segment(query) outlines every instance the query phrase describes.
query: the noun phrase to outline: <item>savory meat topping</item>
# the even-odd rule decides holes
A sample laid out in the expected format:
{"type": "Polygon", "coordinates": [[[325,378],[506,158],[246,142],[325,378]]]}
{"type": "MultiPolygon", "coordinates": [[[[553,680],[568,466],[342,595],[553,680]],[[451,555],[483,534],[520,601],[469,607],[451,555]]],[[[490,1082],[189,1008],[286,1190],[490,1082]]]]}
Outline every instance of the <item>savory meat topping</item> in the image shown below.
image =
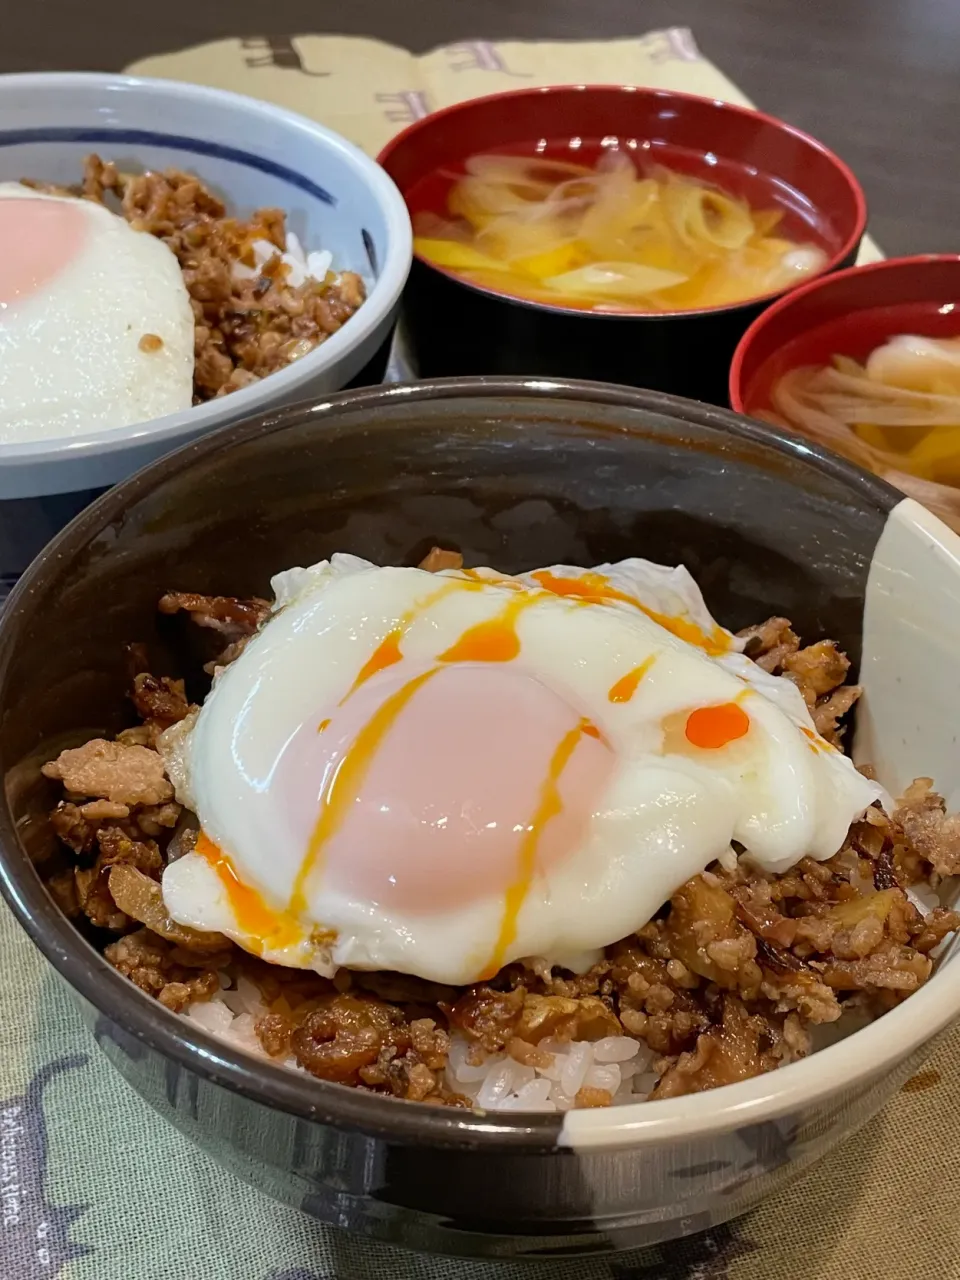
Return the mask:
{"type": "Polygon", "coordinates": [[[463,556],[459,553],[442,549],[435,545],[419,564],[419,568],[431,572],[440,572],[446,570],[459,570],[463,564],[463,556]]]}
{"type": "Polygon", "coordinates": [[[862,691],[860,687],[847,685],[840,688],[813,705],[812,712],[815,728],[826,740],[834,745],[838,745],[843,731],[839,727],[839,720],[848,713],[860,696],[862,691]]]}
{"type": "MultiPolygon", "coordinates": [[[[291,283],[282,255],[287,247],[285,215],[280,209],[260,208],[246,220],[228,216],[224,205],[196,176],[175,170],[129,175],[92,154],[85,161],[82,183],[78,188],[46,188],[58,194],[77,195],[115,209],[135,228],[163,240],[178,259],[194,313],[195,333],[194,399],[198,403],[246,386],[302,357],[335,332],[361,305],[366,297],[364,283],[355,272],[327,273],[323,279],[308,277],[299,284],[291,283]],[[258,266],[254,244],[273,246],[274,254],[258,266]]],[[[162,345],[155,335],[145,333],[139,341],[141,351],[154,352],[162,345]]]]}
{"type": "Polygon", "coordinates": [[[95,863],[92,867],[76,867],[73,872],[75,896],[79,911],[96,927],[118,933],[129,927],[130,919],[117,905],[110,892],[105,868],[95,863]]]}
{"type": "Polygon", "coordinates": [[[249,640],[270,614],[272,606],[266,601],[258,598],[242,599],[231,597],[205,596],[194,593],[171,592],[162,597],[158,606],[161,613],[172,614],[183,611],[188,613],[193,623],[221,634],[228,641],[222,652],[204,666],[204,670],[212,676],[240,656],[249,640]]]}
{"type": "Polygon", "coordinates": [[[657,1098],[674,1097],[743,1080],[762,1073],[778,1064],[763,1055],[761,1045],[768,1028],[765,1018],[750,1015],[742,1001],[725,995],[722,999],[720,1021],[698,1037],[694,1050],[681,1053],[673,1064],[666,1066],[654,1093],[657,1098]]]}
{"type": "Polygon", "coordinates": [[[602,1000],[590,995],[576,998],[527,990],[523,985],[504,992],[482,984],[471,988],[448,1011],[450,1024],[484,1049],[491,1052],[513,1045],[512,1055],[519,1060],[517,1048],[519,1042],[534,1046],[544,1039],[573,1040],[598,1040],[605,1036],[622,1034],[622,1030],[615,1014],[602,1000]]]}
{"type": "Polygon", "coordinates": [[[158,679],[148,672],[141,672],[135,676],[132,697],[133,703],[142,720],[155,724],[161,730],[184,719],[191,708],[185,693],[184,681],[163,677],[158,679]]]}
{"type": "Polygon", "coordinates": [[[843,730],[839,723],[859,698],[861,691],[859,686],[844,684],[850,667],[849,659],[841,652],[833,641],[823,640],[803,648],[799,648],[799,641],[786,619],[774,617],[759,625],[740,632],[740,637],[746,640],[745,653],[770,674],[787,676],[796,683],[812,715],[817,730],[831,745],[840,746],[843,730]]]}
{"type": "Polygon", "coordinates": [[[783,672],[790,675],[800,688],[809,706],[814,706],[818,698],[829,693],[844,681],[850,666],[849,659],[839,651],[833,641],[823,640],[785,656],[782,663],[783,672]]]}
{"type": "Polygon", "coordinates": [[[916,779],[907,790],[893,816],[894,822],[899,825],[909,845],[932,865],[937,874],[946,876],[960,874],[960,817],[947,815],[943,799],[932,788],[932,780],[927,778],[916,779]]]}
{"type": "Polygon", "coordinates": [[[771,673],[782,670],[785,660],[799,649],[799,639],[792,629],[789,620],[779,617],[772,617],[765,622],[740,632],[740,637],[746,641],[744,653],[755,661],[763,669],[771,673]]]}
{"type": "Polygon", "coordinates": [[[546,1038],[562,1040],[597,1040],[607,1036],[621,1034],[621,1028],[615,1014],[601,999],[588,995],[577,999],[555,995],[544,995],[527,991],[514,1034],[519,1038],[535,1044],[546,1038]]]}
{"type": "Polygon", "coordinates": [[[98,797],[123,805],[155,805],[173,798],[173,789],[166,777],[161,757],[149,748],[100,739],[95,739],[78,748],[65,750],[55,760],[44,765],[42,771],[46,777],[61,781],[67,791],[80,796],[98,797]]]}
{"type": "Polygon", "coordinates": [[[405,1052],[411,1045],[410,1029],[400,1010],[369,997],[349,995],[336,995],[327,998],[319,1007],[309,1012],[290,1037],[293,1051],[301,1065],[319,1078],[358,1084],[360,1070],[377,1062],[382,1050],[389,1049],[395,1054],[405,1052]]]}
{"type": "Polygon", "coordinates": [[[92,800],[78,807],[78,813],[82,820],[92,823],[99,824],[128,817],[130,812],[129,805],[107,800],[92,800]]]}
{"type": "Polygon", "coordinates": [[[231,944],[227,938],[216,932],[200,932],[173,921],[164,908],[161,888],[158,882],[145,874],[132,863],[114,865],[109,873],[109,890],[116,904],[130,917],[148,926],[153,933],[166,940],[188,950],[206,955],[219,954],[230,950],[231,944]]]}
{"type": "Polygon", "coordinates": [[[510,991],[498,992],[489,987],[471,987],[448,1012],[450,1023],[490,1053],[501,1048],[512,1039],[523,1009],[526,993],[522,986],[510,991]]]}
{"type": "MultiPolygon", "coordinates": [[[[135,840],[119,827],[111,826],[100,832],[98,838],[100,850],[99,863],[100,867],[112,867],[119,868],[130,868],[143,877],[158,875],[163,865],[163,858],[156,842],[135,840]]],[[[154,881],[150,880],[154,888],[158,888],[154,881]]],[[[130,912],[135,918],[139,918],[135,912],[130,912]]]]}
{"type": "MultiPolygon", "coordinates": [[[[73,862],[48,882],[63,911],[118,936],[105,948],[106,959],[144,991],[178,1013],[221,995],[221,977],[234,984],[225,994],[255,1008],[248,1029],[264,1053],[325,1079],[406,1099],[458,1106],[475,1105],[450,1088],[449,1064],[455,1059],[469,1071],[481,1070],[489,1054],[509,1070],[557,1074],[561,1046],[607,1046],[592,1075],[571,1071],[569,1106],[610,1106],[620,1077],[617,1054],[642,1052],[650,1066],[650,1097],[676,1097],[761,1074],[810,1053],[812,1027],[835,1022],[850,1008],[876,1017],[929,979],[934,948],[960,927],[960,914],[940,906],[923,912],[908,895],[912,884],[960,872],[960,820],[950,816],[927,778],[912,784],[892,816],[875,807],[852,825],[843,848],[825,863],[805,858],[783,875],[763,875],[744,860],[724,860],[682,885],[652,921],[608,948],[587,973],[556,971],[534,957],[466,989],[445,987],[403,974],[338,972],[333,980],[265,964],[239,951],[222,935],[197,932],[173,921],[165,910],[159,881],[165,862],[180,855],[196,836],[196,821],[176,803],[159,754],[150,748],[160,730],[177,736],[193,714],[180,681],[152,676],[137,660],[131,697],[145,724],[110,743],[99,738],[43,767],[68,793],[51,815],[52,826],[73,862]]],[[[832,738],[859,690],[844,683],[850,664],[830,641],[802,647],[786,619],[774,618],[744,634],[747,653],[765,669],[794,679],[821,731],[832,738]]],[[[160,604],[166,614],[181,610],[242,646],[270,610],[265,601],[171,593],[160,604]]],[[[423,563],[434,571],[459,566],[460,556],[434,549],[423,563]]]]}
{"type": "Polygon", "coordinates": [[[81,805],[62,801],[51,814],[51,824],[58,838],[76,854],[89,853],[94,846],[101,823],[129,815],[129,806],[107,801],[94,801],[81,805]]]}
{"type": "Polygon", "coordinates": [[[111,964],[145,993],[155,996],[164,1006],[175,1012],[180,1012],[196,1001],[210,999],[220,988],[218,973],[214,967],[194,969],[183,964],[172,946],[146,928],[125,936],[107,946],[104,955],[111,964]]]}
{"type": "Polygon", "coordinates": [[[169,801],[159,805],[149,805],[140,807],[136,812],[134,820],[141,833],[149,837],[156,838],[168,833],[177,826],[182,810],[178,803],[169,801]]]}
{"type": "Polygon", "coordinates": [[[253,634],[269,615],[272,607],[268,601],[258,598],[245,599],[217,596],[206,596],[194,593],[170,592],[160,598],[158,608],[162,614],[173,614],[179,611],[187,611],[196,625],[213,629],[234,638],[253,634]]]}

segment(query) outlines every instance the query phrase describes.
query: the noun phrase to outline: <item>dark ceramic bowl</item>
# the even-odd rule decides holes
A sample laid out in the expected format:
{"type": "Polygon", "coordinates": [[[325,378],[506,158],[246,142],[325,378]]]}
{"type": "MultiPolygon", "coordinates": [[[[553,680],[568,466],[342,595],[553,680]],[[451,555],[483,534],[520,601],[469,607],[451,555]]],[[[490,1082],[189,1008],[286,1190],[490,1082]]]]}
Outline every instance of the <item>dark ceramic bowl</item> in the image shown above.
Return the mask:
{"type": "MultiPolygon", "coordinates": [[[[864,195],[850,170],[820,143],[776,119],[722,102],[669,91],[620,86],[577,86],[520,90],[463,102],[419,120],[391,141],[378,158],[408,200],[437,170],[453,168],[478,151],[532,149],[538,139],[568,146],[574,159],[582,146],[612,138],[640,148],[647,156],[747,198],[753,206],[781,208],[786,234],[818,245],[827,254],[826,272],[853,264],[867,222],[864,195]]],[[[421,376],[509,374],[599,378],[725,404],[729,362],[740,336],[775,294],[726,307],[671,313],[600,314],[530,302],[490,291],[415,257],[401,308],[410,357],[421,376]]]]}
{"type": "Polygon", "coordinates": [[[808,282],[765,311],[744,334],[735,353],[729,376],[729,401],[736,410],[750,414],[771,410],[770,392],[779,378],[798,366],[827,364],[834,355],[846,355],[863,362],[872,350],[896,334],[917,333],[935,338],[960,336],[960,255],[926,255],[879,262],[808,282]]]}
{"type": "Polygon", "coordinates": [[[168,1012],[112,969],[54,905],[34,868],[51,853],[46,811],[53,798],[38,766],[61,746],[125,723],[126,642],[147,640],[165,668],[192,676],[194,659],[155,615],[156,598],[170,586],[203,592],[264,593],[272,572],[344,549],[383,563],[414,564],[434,542],[462,549],[468,564],[493,564],[509,571],[560,561],[586,565],[636,554],[692,569],[718,619],[735,628],[778,612],[792,618],[804,636],[834,635],[858,661],[867,690],[863,743],[893,788],[918,771],[936,776],[949,791],[960,779],[951,733],[960,707],[954,656],[960,646],[960,541],[891,489],[837,459],[722,411],[652,393],[593,384],[493,379],[367,389],[220,432],[154,464],[100,499],[64,531],[25,575],[0,618],[0,759],[6,791],[0,810],[0,875],[4,894],[25,929],[72,989],[102,1050],[146,1101],[226,1166],[270,1194],[321,1219],[425,1251],[495,1256],[601,1251],[655,1243],[709,1226],[746,1210],[867,1120],[912,1072],[934,1038],[960,1011],[960,961],[948,961],[933,981],[880,1021],[804,1061],[754,1080],[693,1097],[564,1115],[476,1114],[381,1098],[284,1070],[235,1050],[168,1012]]]}

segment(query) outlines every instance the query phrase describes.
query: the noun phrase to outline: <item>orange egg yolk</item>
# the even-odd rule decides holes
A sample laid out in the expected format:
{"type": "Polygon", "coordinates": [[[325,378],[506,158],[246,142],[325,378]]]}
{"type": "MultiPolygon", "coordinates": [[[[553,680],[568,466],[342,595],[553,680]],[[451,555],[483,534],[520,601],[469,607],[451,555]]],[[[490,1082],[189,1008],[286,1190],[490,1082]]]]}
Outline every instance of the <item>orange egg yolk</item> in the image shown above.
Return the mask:
{"type": "Polygon", "coordinates": [[[557,576],[546,570],[533,572],[532,577],[547,591],[560,596],[573,597],[594,603],[621,602],[636,608],[673,635],[703,650],[711,656],[718,656],[729,652],[731,647],[729,638],[723,630],[715,625],[709,632],[690,619],[677,615],[667,615],[648,608],[637,598],[614,587],[603,574],[587,573],[571,578],[557,576]]]}
{"type": "Polygon", "coordinates": [[[258,891],[244,883],[238,876],[231,859],[201,831],[195,846],[195,853],[204,858],[218,875],[240,932],[244,934],[250,947],[259,953],[267,946],[280,949],[302,942],[305,935],[303,927],[286,912],[272,908],[258,891]]]}
{"type": "Polygon", "coordinates": [[[685,737],[691,745],[704,749],[719,749],[746,735],[750,728],[750,717],[736,701],[694,709],[687,717],[685,727],[685,737]]]}
{"type": "Polygon", "coordinates": [[[654,656],[650,656],[642,663],[615,682],[608,691],[608,700],[613,703],[623,704],[630,701],[636,692],[642,680],[654,664],[656,660],[654,656]]]}
{"type": "Polygon", "coordinates": [[[368,680],[379,672],[402,661],[401,643],[407,631],[419,615],[447,596],[459,592],[477,590],[476,584],[458,579],[445,579],[441,585],[402,616],[386,636],[360,670],[347,696],[349,697],[368,680]]]}
{"type": "Polygon", "coordinates": [[[805,726],[800,726],[801,732],[807,740],[808,749],[815,754],[833,752],[837,750],[832,744],[827,741],[819,734],[805,726]]]}

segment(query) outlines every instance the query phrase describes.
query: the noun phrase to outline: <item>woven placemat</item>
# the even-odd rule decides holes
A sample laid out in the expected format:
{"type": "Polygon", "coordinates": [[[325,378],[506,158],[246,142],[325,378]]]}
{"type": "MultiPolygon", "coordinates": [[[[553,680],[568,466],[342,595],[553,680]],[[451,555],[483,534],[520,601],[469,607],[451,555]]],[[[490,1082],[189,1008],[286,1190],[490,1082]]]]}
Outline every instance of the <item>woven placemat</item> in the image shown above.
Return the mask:
{"type": "MultiPolygon", "coordinates": [[[[485,1265],[426,1258],[361,1241],[267,1200],[215,1165],[148,1109],[99,1055],[68,994],[6,912],[0,907],[0,1272],[0,1280],[436,1280],[817,1280],[960,1280],[960,1216],[953,1209],[952,1190],[960,1181],[960,1032],[946,1043],[881,1116],[801,1181],[748,1217],[676,1245],[601,1261],[485,1265]]],[[[137,72],[197,81],[254,94],[318,118],[374,153],[403,124],[447,103],[513,86],[592,81],[672,87],[746,104],[743,94],[699,54],[690,32],[676,28],[628,40],[586,44],[476,41],[452,45],[420,58],[373,40],[319,36],[229,40],[138,63],[137,72]]],[[[880,256],[874,244],[865,245],[866,258],[880,256]]]]}

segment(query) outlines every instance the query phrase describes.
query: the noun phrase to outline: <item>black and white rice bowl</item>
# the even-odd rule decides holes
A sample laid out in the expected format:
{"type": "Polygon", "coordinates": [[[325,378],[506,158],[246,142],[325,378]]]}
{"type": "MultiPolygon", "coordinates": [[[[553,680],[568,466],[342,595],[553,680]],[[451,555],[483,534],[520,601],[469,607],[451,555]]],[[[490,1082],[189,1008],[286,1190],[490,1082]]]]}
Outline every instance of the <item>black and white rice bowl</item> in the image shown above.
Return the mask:
{"type": "Polygon", "coordinates": [[[28,178],[68,186],[81,180],[84,158],[93,151],[130,172],[171,168],[193,172],[226,202],[228,212],[244,216],[261,207],[278,207],[288,214],[287,225],[305,248],[330,251],[333,269],[357,271],[367,284],[367,300],[339,331],[294,363],[252,385],[206,403],[129,427],[92,431],[72,438],[0,443],[0,527],[4,549],[0,575],[20,572],[46,539],[99,490],[122,479],[155,458],[219,427],[353,384],[368,385],[380,381],[385,370],[400,297],[411,264],[412,242],[408,212],[394,184],[374,161],[341,136],[308,119],[252,98],[184,83],[105,74],[41,73],[0,76],[0,183],[28,178]]]}
{"type": "Polygon", "coordinates": [[[804,1059],[761,1077],[693,1096],[568,1112],[467,1111],[400,1102],[316,1080],[248,1055],[147,998],[110,967],[54,906],[33,867],[50,841],[44,817],[51,798],[37,774],[52,745],[118,729],[123,721],[124,643],[146,639],[170,666],[175,660],[153,606],[168,586],[203,592],[262,593],[275,570],[347,550],[380,563],[413,563],[432,543],[458,546],[469,560],[513,572],[540,563],[592,564],[633,554],[690,568],[716,618],[733,629],[782,613],[807,637],[833,636],[853,658],[865,689],[854,749],[894,792],[918,775],[932,776],[953,807],[960,798],[955,661],[960,645],[960,539],[909,499],[829,454],[723,411],[653,393],[586,383],[515,379],[465,379],[355,391],[226,429],[155,463],[86,510],[28,570],[0,619],[0,760],[7,782],[0,820],[1,887],[22,926],[72,989],[103,1052],[146,1101],[224,1165],[273,1196],[320,1219],[412,1248],[464,1256],[539,1256],[631,1248],[690,1234],[740,1214],[798,1174],[873,1115],[916,1069],[940,1033],[960,1015],[960,962],[949,946],[930,982],[884,1017],[804,1059]]]}

